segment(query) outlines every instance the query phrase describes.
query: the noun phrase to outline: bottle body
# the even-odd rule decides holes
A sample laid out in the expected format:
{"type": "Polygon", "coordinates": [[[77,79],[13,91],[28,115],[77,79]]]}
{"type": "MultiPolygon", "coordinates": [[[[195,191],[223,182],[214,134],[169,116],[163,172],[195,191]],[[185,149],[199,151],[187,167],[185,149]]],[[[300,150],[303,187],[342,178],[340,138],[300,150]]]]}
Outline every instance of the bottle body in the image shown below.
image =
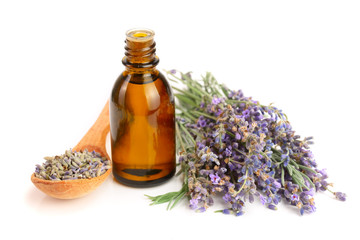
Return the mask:
{"type": "Polygon", "coordinates": [[[145,67],[141,68],[138,62],[135,67],[128,67],[119,77],[115,83],[111,94],[110,103],[110,122],[111,142],[113,169],[113,175],[118,182],[135,187],[145,187],[157,185],[169,179],[174,175],[176,166],[175,159],[175,111],[174,98],[170,87],[165,77],[152,64],[144,63],[145,67]]]}

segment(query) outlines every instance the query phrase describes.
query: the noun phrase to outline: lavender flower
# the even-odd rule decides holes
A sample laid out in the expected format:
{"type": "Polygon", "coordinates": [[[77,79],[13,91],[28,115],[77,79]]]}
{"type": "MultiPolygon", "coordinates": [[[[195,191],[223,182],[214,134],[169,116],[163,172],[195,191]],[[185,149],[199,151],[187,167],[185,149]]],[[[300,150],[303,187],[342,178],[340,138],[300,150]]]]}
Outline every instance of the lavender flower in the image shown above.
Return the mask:
{"type": "Polygon", "coordinates": [[[212,184],[216,185],[219,184],[220,180],[220,177],[216,174],[209,174],[209,176],[211,180],[212,184]]]}
{"type": "Polygon", "coordinates": [[[346,194],[341,192],[335,192],[334,194],[338,200],[339,199],[341,201],[346,201],[346,194]]]}
{"type": "MultiPolygon", "coordinates": [[[[222,200],[229,206],[220,212],[226,214],[243,215],[246,201],[252,203],[257,198],[269,209],[276,210],[278,203],[282,200],[287,201],[290,205],[299,209],[300,214],[316,212],[314,197],[315,191],[327,191],[331,185],[327,181],[328,176],[325,170],[319,170],[310,147],[313,143],[313,137],[302,138],[295,133],[285,113],[272,105],[266,106],[249,97],[245,97],[241,90],[231,90],[216,81],[214,77],[208,72],[201,82],[192,79],[191,74],[182,74],[175,78],[187,88],[179,94],[179,112],[176,122],[178,129],[177,141],[180,145],[179,161],[184,178],[183,188],[178,192],[172,193],[175,199],[180,196],[189,196],[189,207],[199,212],[203,212],[213,204],[213,194],[222,194],[222,200]]],[[[345,202],[346,194],[339,192],[334,192],[335,198],[345,202]]],[[[156,197],[151,200],[156,201],[156,197]]]]}
{"type": "Polygon", "coordinates": [[[216,97],[215,96],[212,100],[212,104],[216,105],[220,103],[221,103],[221,99],[216,97]]]}

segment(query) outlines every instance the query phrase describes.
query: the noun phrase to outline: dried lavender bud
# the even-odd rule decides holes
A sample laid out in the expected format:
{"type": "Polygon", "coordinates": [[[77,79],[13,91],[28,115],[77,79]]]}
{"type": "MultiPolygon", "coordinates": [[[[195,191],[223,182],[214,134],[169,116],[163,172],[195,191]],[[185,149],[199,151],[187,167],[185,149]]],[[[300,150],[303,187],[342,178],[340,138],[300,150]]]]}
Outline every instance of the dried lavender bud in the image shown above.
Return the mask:
{"type": "Polygon", "coordinates": [[[43,158],[47,161],[41,165],[37,164],[35,170],[35,176],[42,179],[56,181],[62,180],[85,179],[101,176],[103,174],[109,169],[111,168],[111,162],[104,157],[103,157],[98,153],[94,151],[90,152],[86,149],[81,152],[73,152],[70,150],[65,151],[65,154],[59,156],[49,157],[43,158]]]}

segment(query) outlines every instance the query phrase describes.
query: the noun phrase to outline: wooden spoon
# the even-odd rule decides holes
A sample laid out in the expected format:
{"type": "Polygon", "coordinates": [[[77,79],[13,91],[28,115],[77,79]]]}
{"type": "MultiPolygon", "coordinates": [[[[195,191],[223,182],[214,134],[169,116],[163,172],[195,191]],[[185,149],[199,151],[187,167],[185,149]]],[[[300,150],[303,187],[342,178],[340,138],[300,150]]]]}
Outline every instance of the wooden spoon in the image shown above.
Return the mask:
{"type": "MultiPolygon", "coordinates": [[[[31,177],[31,180],[38,189],[50,196],[55,198],[64,199],[72,199],[81,197],[86,195],[96,189],[100,185],[101,185],[111,172],[111,167],[105,173],[98,177],[87,179],[65,180],[56,181],[40,179],[35,176],[35,172],[31,177]]],[[[109,114],[109,102],[108,100],[101,113],[96,121],[86,134],[80,141],[72,150],[75,151],[82,151],[86,149],[89,151],[94,151],[99,153],[103,156],[110,160],[106,150],[106,138],[108,133],[110,129],[109,114]]]]}

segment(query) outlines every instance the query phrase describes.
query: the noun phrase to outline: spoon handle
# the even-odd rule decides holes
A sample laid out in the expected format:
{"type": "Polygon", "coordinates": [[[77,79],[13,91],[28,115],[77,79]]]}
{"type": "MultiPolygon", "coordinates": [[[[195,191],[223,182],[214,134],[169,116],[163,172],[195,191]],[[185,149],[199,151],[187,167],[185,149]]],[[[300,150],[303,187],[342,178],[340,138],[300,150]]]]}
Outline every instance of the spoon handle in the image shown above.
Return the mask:
{"type": "Polygon", "coordinates": [[[110,159],[107,153],[106,148],[106,137],[110,130],[109,111],[109,100],[108,100],[105,105],[102,111],[93,125],[79,142],[73,149],[73,151],[81,151],[86,149],[89,151],[95,151],[99,153],[108,159],[110,159]]]}

